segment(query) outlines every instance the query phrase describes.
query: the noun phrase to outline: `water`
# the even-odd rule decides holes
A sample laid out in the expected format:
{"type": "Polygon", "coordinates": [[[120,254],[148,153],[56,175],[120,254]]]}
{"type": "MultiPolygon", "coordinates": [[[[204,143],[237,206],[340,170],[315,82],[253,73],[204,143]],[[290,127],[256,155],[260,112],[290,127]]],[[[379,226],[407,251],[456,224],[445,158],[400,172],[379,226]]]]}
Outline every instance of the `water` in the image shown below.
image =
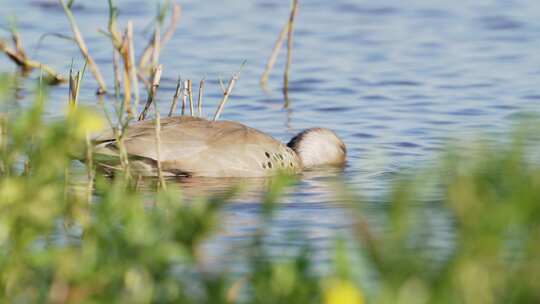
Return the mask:
{"type": "MultiPolygon", "coordinates": [[[[258,81],[278,33],[288,17],[289,0],[252,1],[228,0],[224,1],[182,1],[182,18],[177,33],[161,53],[161,60],[165,68],[157,99],[163,112],[167,112],[178,75],[198,81],[202,76],[208,78],[205,102],[207,115],[212,113],[221,95],[217,80],[221,74],[226,80],[244,60],[248,60],[222,118],[239,121],[286,141],[300,130],[315,126],[332,128],[345,140],[349,153],[349,162],[342,175],[347,182],[367,196],[382,194],[395,172],[402,168],[421,167],[436,155],[449,138],[470,138],[479,133],[501,134],[507,132],[515,122],[513,117],[536,112],[540,109],[540,2],[523,0],[482,0],[471,2],[412,0],[405,4],[401,1],[318,0],[302,1],[297,19],[290,89],[290,106],[285,110],[281,90],[284,51],[269,81],[269,92],[261,90],[258,81]]],[[[277,215],[270,239],[270,249],[281,251],[296,243],[287,235],[290,230],[301,230],[324,261],[328,255],[333,238],[348,226],[347,214],[335,203],[337,199],[331,186],[325,182],[330,174],[308,173],[287,197],[277,215]]],[[[71,34],[63,12],[53,0],[0,1],[3,16],[15,14],[29,54],[66,73],[72,57],[79,66],[82,61],[77,49],[70,42],[49,36],[36,51],[36,42],[43,33],[71,34]]],[[[225,222],[219,236],[208,244],[208,255],[218,258],[241,246],[253,230],[259,215],[258,196],[261,185],[253,181],[250,193],[228,206],[223,215],[225,222]]],[[[107,6],[105,1],[74,1],[80,4],[74,11],[91,53],[104,72],[107,83],[112,84],[111,48],[107,39],[96,31],[107,26],[107,6]]],[[[141,51],[147,40],[141,30],[149,24],[155,13],[155,1],[119,0],[120,24],[134,20],[136,48],[141,51]]],[[[52,89],[51,116],[57,115],[57,109],[65,105],[67,90],[64,86],[52,89]]],[[[192,181],[181,185],[195,193],[224,186],[218,181],[192,181]]],[[[96,104],[94,80],[87,80],[82,91],[83,104],[96,104]]],[[[0,71],[13,71],[13,65],[4,57],[0,57],[0,71]]],[[[446,221],[440,219],[439,238],[448,238],[446,221]]],[[[29,102],[30,85],[23,87],[21,104],[29,102]]]]}

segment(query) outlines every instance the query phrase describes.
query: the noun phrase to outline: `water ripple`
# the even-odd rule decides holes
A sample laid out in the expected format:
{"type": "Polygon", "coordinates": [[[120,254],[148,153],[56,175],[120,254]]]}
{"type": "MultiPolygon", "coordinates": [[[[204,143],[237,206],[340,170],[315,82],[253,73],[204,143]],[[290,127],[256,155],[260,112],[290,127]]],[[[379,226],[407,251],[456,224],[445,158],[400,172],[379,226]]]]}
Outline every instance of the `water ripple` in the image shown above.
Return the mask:
{"type": "MultiPolygon", "coordinates": [[[[537,1],[479,1],[490,6],[482,6],[475,2],[457,4],[455,0],[401,2],[392,0],[370,1],[339,0],[331,1],[302,1],[296,28],[290,77],[289,108],[285,108],[282,92],[285,51],[281,52],[268,82],[268,91],[263,91],[257,83],[279,32],[288,17],[289,3],[285,1],[259,0],[252,3],[237,0],[218,4],[205,1],[188,1],[183,4],[182,20],[178,32],[162,50],[160,59],[164,66],[162,84],[157,96],[161,110],[168,111],[178,75],[196,80],[206,77],[205,112],[212,113],[223,94],[217,79],[221,73],[227,82],[230,73],[236,71],[243,60],[248,59],[223,114],[224,119],[237,120],[286,141],[296,132],[314,126],[333,128],[346,141],[350,162],[342,175],[353,187],[369,197],[382,196],[400,169],[420,166],[442,149],[449,138],[489,131],[508,132],[519,120],[535,117],[540,110],[540,39],[537,1]]],[[[333,190],[322,177],[305,174],[302,182],[292,189],[277,215],[277,229],[272,236],[273,240],[285,239],[287,228],[307,227],[318,247],[326,248],[326,241],[347,223],[332,196],[333,190]]],[[[17,16],[26,49],[32,50],[43,32],[69,33],[65,17],[57,2],[52,0],[4,0],[7,11],[17,16]]],[[[90,50],[106,79],[113,80],[110,39],[96,32],[97,27],[106,27],[108,18],[106,1],[75,1],[75,15],[90,50]]],[[[227,219],[223,235],[215,241],[222,248],[241,241],[252,232],[260,211],[257,194],[264,188],[257,184],[252,192],[230,205],[225,212],[227,219]]],[[[140,54],[150,35],[142,30],[155,16],[155,7],[150,0],[117,0],[122,27],[128,19],[134,21],[136,54],[140,54]]],[[[36,58],[67,74],[72,57],[78,65],[82,64],[78,50],[69,41],[46,39],[36,58]]],[[[65,107],[66,86],[51,87],[51,106],[46,111],[51,115],[58,115],[58,109],[65,107]]],[[[81,103],[95,107],[95,83],[88,72],[81,93],[81,103]]],[[[29,105],[33,99],[32,92],[37,76],[27,80],[21,79],[20,104],[29,105]]],[[[13,64],[3,57],[0,61],[0,71],[13,71],[13,64]]],[[[192,185],[182,180],[186,192],[206,192],[192,185]]],[[[224,187],[224,183],[208,183],[207,188],[224,187]]],[[[146,91],[141,86],[141,99],[146,99],[146,91]]]]}
{"type": "Polygon", "coordinates": [[[521,28],[525,25],[523,23],[506,16],[487,16],[479,19],[479,21],[483,27],[489,30],[499,31],[502,30],[516,30],[521,28]]]}

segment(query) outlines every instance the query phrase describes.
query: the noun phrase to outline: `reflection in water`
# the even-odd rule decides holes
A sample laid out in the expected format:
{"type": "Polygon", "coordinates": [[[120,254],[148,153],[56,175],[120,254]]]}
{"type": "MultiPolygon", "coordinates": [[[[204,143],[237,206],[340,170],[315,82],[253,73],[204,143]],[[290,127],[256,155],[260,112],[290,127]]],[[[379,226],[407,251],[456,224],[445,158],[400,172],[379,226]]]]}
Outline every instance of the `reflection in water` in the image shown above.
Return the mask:
{"type": "MultiPolygon", "coordinates": [[[[174,187],[181,191],[183,198],[189,201],[197,198],[224,195],[235,189],[234,203],[248,203],[259,202],[273,181],[271,177],[263,178],[252,178],[232,177],[226,178],[204,177],[170,177],[165,179],[169,187],[174,187]]],[[[342,177],[344,167],[323,167],[307,170],[297,176],[298,180],[297,185],[309,184],[314,192],[330,192],[328,185],[329,181],[342,177]]],[[[157,178],[146,177],[140,178],[137,183],[139,190],[150,194],[155,193],[157,178]]]]}
{"type": "MultiPolygon", "coordinates": [[[[179,189],[184,199],[190,201],[196,198],[217,196],[225,194],[234,189],[236,193],[234,200],[240,202],[244,201],[249,202],[257,201],[267,188],[271,180],[268,178],[226,178],[204,177],[170,177],[166,179],[168,187],[174,187],[179,189]]],[[[139,183],[140,190],[151,194],[155,192],[157,179],[148,177],[150,178],[142,178],[139,183]]]]}

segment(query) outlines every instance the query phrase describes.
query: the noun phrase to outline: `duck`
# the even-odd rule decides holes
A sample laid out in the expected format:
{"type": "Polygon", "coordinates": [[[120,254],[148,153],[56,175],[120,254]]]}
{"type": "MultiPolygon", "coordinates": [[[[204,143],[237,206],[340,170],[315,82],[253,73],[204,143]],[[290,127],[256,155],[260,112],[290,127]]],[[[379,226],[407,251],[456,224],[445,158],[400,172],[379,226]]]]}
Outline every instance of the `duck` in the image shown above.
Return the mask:
{"type": "MultiPolygon", "coordinates": [[[[159,158],[157,153],[155,120],[142,120],[129,125],[122,135],[124,148],[128,156],[130,169],[142,176],[157,176],[157,164],[159,160],[163,176],[200,177],[268,177],[282,171],[292,174],[298,174],[305,170],[321,166],[343,166],[347,158],[347,150],[345,144],[334,131],[324,128],[310,128],[299,133],[286,144],[263,132],[234,121],[220,120],[216,121],[194,116],[172,116],[160,120],[160,147],[159,158]]],[[[112,129],[93,137],[93,151],[97,165],[109,171],[119,169],[119,161],[120,149],[112,129]]]]}

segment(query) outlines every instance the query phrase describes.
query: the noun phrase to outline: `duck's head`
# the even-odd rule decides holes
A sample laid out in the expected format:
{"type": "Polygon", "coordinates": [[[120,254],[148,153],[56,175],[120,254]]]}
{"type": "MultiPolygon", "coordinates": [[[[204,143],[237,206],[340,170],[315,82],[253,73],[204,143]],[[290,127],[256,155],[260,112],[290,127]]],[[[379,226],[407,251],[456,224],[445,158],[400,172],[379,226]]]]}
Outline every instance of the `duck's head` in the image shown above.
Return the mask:
{"type": "Polygon", "coordinates": [[[294,150],[301,160],[304,168],[309,168],[324,165],[333,165],[337,166],[345,164],[346,158],[346,147],[342,140],[331,130],[323,128],[313,128],[302,131],[291,139],[287,146],[294,150]]]}

